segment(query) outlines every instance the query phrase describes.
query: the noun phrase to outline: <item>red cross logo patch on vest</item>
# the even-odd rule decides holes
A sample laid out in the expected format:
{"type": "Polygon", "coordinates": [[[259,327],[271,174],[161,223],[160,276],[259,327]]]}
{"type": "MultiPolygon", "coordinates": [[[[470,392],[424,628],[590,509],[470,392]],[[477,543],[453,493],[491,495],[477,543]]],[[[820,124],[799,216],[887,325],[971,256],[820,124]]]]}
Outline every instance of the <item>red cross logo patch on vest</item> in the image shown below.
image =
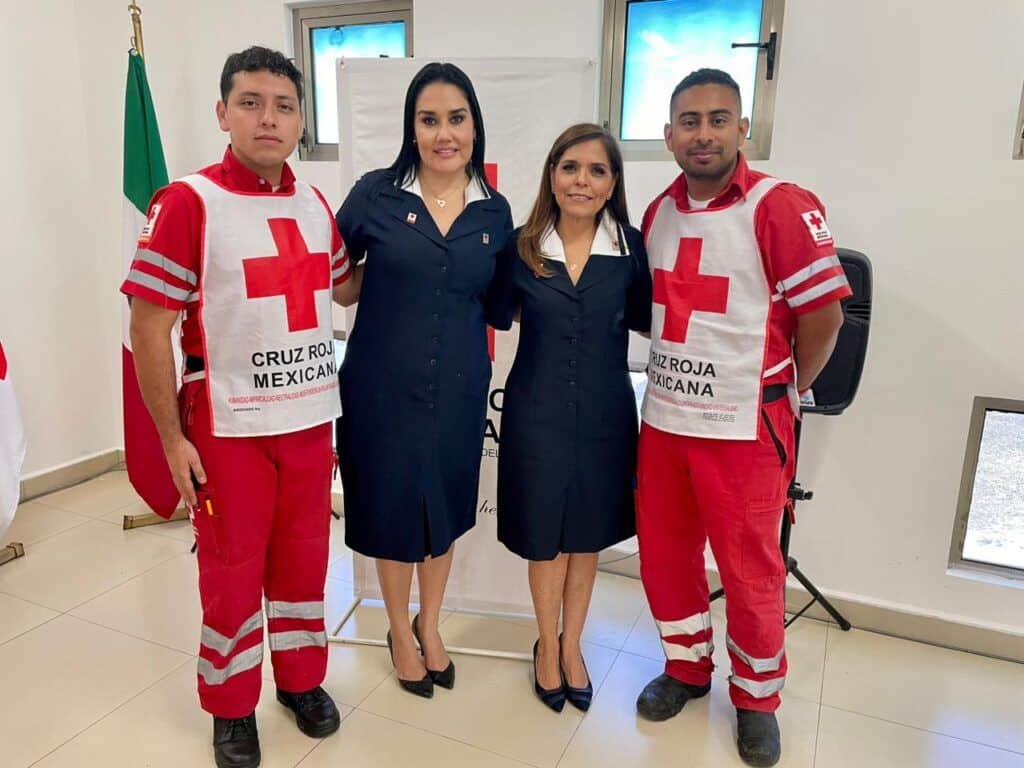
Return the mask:
{"type": "Polygon", "coordinates": [[[665,306],[665,318],[661,338],[669,342],[685,343],[690,320],[694,312],[725,314],[728,305],[729,277],[701,274],[699,270],[702,252],[702,240],[698,238],[684,238],[680,239],[675,265],[672,271],[654,269],[653,302],[665,306]]]}
{"type": "Polygon", "coordinates": [[[289,333],[317,328],[318,322],[314,291],[330,289],[331,285],[330,255],[326,252],[310,253],[295,219],[272,218],[267,221],[279,255],[244,259],[243,266],[248,299],[259,299],[283,296],[285,300],[289,333]]]}

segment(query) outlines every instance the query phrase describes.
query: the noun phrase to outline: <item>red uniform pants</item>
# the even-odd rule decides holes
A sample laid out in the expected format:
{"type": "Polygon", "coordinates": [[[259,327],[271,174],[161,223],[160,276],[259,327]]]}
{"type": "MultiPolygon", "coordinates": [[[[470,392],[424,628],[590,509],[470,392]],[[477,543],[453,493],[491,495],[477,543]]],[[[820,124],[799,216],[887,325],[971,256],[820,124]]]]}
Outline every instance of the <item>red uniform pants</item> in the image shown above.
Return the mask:
{"type": "Polygon", "coordinates": [[[727,645],[732,664],[730,694],[735,707],[770,712],[778,708],[787,667],[784,649],[784,588],[786,571],[779,545],[779,527],[794,469],[794,418],[786,397],[763,406],[756,441],[715,440],[670,434],[643,423],[638,450],[638,533],[643,585],[666,652],[666,674],[690,685],[709,685],[714,666],[708,587],[705,568],[705,546],[709,540],[726,593],[727,645]]]}
{"type": "Polygon", "coordinates": [[[223,438],[212,436],[205,381],[187,383],[180,394],[185,435],[196,446],[208,479],[201,490],[199,507],[190,514],[198,543],[199,585],[203,614],[198,670],[199,697],[204,710],[218,717],[237,718],[252,714],[260,697],[264,633],[263,597],[266,597],[268,642],[277,686],[288,692],[301,692],[320,686],[326,673],[327,647],[324,620],[324,591],[329,549],[330,487],[332,469],[331,424],[269,437],[223,438]]]}

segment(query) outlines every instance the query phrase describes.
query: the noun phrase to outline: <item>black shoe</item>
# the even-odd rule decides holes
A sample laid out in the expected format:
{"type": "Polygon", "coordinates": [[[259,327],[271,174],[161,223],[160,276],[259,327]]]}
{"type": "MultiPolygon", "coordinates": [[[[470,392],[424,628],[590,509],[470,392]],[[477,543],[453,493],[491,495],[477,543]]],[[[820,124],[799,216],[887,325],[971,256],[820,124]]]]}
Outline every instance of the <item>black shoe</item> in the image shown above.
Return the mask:
{"type": "Polygon", "coordinates": [[[774,713],[748,710],[737,708],[737,721],[738,729],[737,744],[740,757],[747,765],[762,768],[773,766],[779,761],[781,754],[781,741],[779,727],[774,713]]]}
{"type": "MultiPolygon", "coordinates": [[[[419,680],[405,680],[397,676],[397,668],[396,671],[396,678],[400,686],[409,693],[425,698],[432,698],[434,691],[434,685],[429,673],[419,680]]],[[[395,665],[391,633],[388,631],[386,638],[393,666],[395,665]]]]}
{"type": "Polygon", "coordinates": [[[544,704],[555,712],[559,713],[563,710],[566,699],[566,690],[564,679],[561,685],[556,688],[550,689],[546,689],[542,688],[537,680],[537,670],[536,665],[539,643],[539,638],[533,648],[533,658],[535,681],[535,692],[538,697],[544,704]]]}
{"type": "MultiPolygon", "coordinates": [[[[561,673],[565,681],[565,689],[568,702],[581,711],[585,712],[589,710],[592,701],[593,693],[593,686],[586,666],[585,659],[583,659],[583,666],[588,678],[586,686],[579,688],[574,688],[567,684],[568,677],[565,672],[564,667],[561,666],[561,653],[559,660],[561,673]]],[[[561,643],[562,637],[560,633],[559,639],[561,643]]]]}
{"type": "Polygon", "coordinates": [[[331,697],[320,686],[309,691],[298,693],[292,693],[277,689],[277,700],[283,705],[294,712],[298,728],[305,734],[313,738],[323,738],[335,732],[340,727],[340,715],[331,697]]]}
{"type": "MultiPolygon", "coordinates": [[[[455,675],[455,666],[453,661],[449,660],[449,664],[445,669],[440,671],[432,670],[427,667],[427,673],[435,684],[449,690],[454,689],[455,675]]],[[[412,631],[417,642],[422,650],[423,645],[419,635],[418,620],[419,616],[417,613],[412,622],[412,631]]]]}
{"type": "Polygon", "coordinates": [[[710,690],[710,683],[706,686],[695,686],[684,683],[663,673],[648,683],[637,699],[637,710],[640,715],[649,720],[656,721],[666,720],[678,714],[689,700],[700,698],[708,694],[710,690]]]}
{"type": "Polygon", "coordinates": [[[215,760],[217,768],[255,768],[260,765],[261,757],[255,713],[246,717],[233,719],[214,717],[213,742],[215,760]]]}

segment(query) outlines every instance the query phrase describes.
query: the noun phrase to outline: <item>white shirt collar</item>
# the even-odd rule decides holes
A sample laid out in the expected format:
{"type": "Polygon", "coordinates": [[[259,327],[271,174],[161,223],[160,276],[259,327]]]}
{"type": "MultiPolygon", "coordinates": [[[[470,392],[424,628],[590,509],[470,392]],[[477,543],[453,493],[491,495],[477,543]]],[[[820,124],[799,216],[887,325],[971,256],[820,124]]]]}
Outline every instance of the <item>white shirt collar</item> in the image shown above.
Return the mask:
{"type": "MultiPolygon", "coordinates": [[[[598,255],[618,257],[630,255],[629,249],[624,237],[610,212],[605,210],[596,232],[591,246],[590,255],[598,255]]],[[[566,262],[564,245],[554,226],[549,226],[542,238],[540,244],[540,251],[543,256],[555,261],[566,262]]]]}
{"type": "MultiPolygon", "coordinates": [[[[465,188],[465,196],[464,205],[467,207],[472,203],[490,199],[490,195],[486,187],[475,173],[465,188]]],[[[425,200],[419,180],[417,175],[413,174],[411,178],[404,184],[400,184],[396,180],[396,185],[400,190],[409,192],[425,200]]]]}

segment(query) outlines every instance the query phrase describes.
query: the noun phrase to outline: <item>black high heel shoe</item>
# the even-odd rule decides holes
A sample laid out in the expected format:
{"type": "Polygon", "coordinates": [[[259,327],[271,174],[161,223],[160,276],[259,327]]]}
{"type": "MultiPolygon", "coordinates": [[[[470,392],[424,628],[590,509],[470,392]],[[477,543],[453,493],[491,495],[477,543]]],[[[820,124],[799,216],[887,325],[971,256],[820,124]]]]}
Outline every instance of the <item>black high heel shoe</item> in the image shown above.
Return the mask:
{"type": "MultiPolygon", "coordinates": [[[[438,671],[427,668],[427,672],[429,676],[435,684],[443,688],[450,690],[454,689],[455,675],[455,666],[451,658],[447,667],[443,670],[438,671]]],[[[412,631],[417,642],[420,646],[422,651],[423,644],[419,634],[418,621],[419,616],[417,613],[412,622],[412,631]]]]}
{"type": "MultiPolygon", "coordinates": [[[[396,678],[400,686],[409,693],[425,698],[432,698],[434,692],[433,687],[433,682],[428,672],[421,680],[406,680],[397,676],[397,666],[396,669],[396,678]]],[[[393,666],[395,666],[394,653],[391,634],[389,629],[386,636],[387,646],[390,653],[393,666]]]]}
{"type": "MultiPolygon", "coordinates": [[[[561,653],[559,655],[559,664],[561,673],[565,681],[565,690],[566,696],[571,704],[579,710],[583,712],[587,712],[592,702],[593,692],[593,686],[586,665],[585,659],[581,658],[583,662],[584,669],[587,675],[587,686],[580,688],[574,688],[568,685],[568,677],[562,664],[561,653]]],[[[561,633],[559,637],[560,645],[562,637],[561,633]]]]}
{"type": "Polygon", "coordinates": [[[564,678],[562,683],[559,687],[552,689],[546,689],[542,688],[537,680],[537,669],[536,665],[539,643],[539,638],[533,648],[533,658],[535,681],[534,685],[536,694],[541,701],[548,707],[559,714],[563,710],[566,699],[566,692],[564,678]]]}

